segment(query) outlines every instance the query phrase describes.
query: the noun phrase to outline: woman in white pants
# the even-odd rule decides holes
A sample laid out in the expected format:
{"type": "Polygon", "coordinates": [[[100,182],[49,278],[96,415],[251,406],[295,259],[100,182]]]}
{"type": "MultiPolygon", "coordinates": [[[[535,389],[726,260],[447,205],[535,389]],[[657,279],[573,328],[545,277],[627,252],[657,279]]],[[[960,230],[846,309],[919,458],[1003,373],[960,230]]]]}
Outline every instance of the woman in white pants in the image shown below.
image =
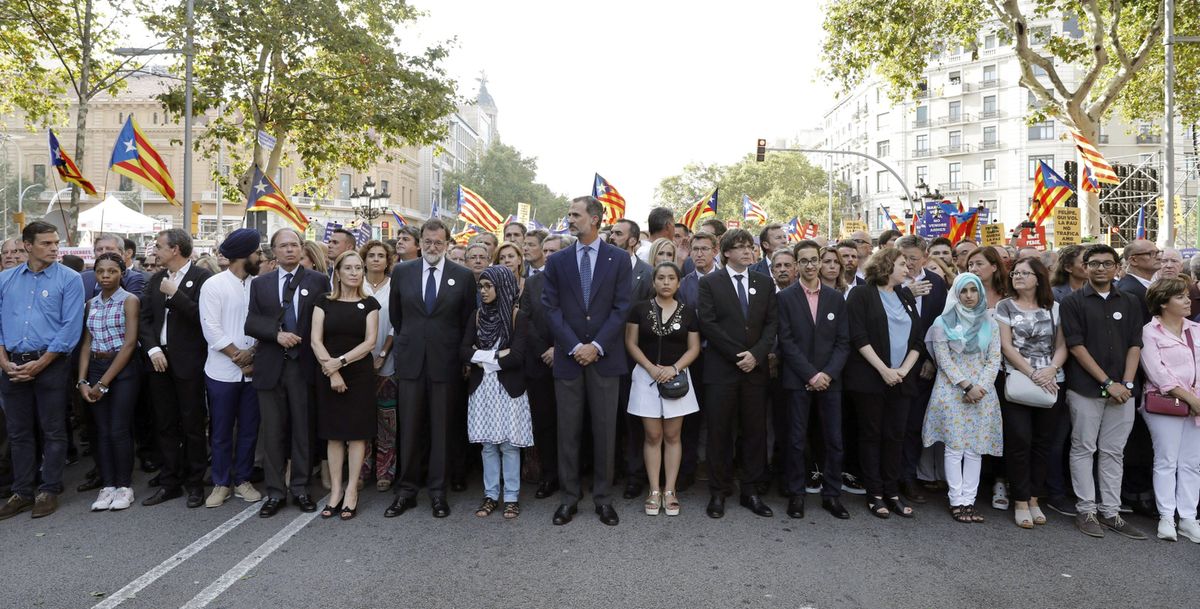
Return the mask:
{"type": "Polygon", "coordinates": [[[1197,522],[1197,504],[1200,499],[1200,391],[1197,370],[1197,347],[1200,343],[1200,324],[1187,319],[1191,305],[1186,281],[1178,278],[1157,280],[1147,291],[1147,301],[1153,318],[1144,326],[1141,359],[1146,381],[1141,413],[1150,431],[1154,450],[1153,485],[1160,518],[1157,535],[1161,540],[1176,541],[1177,533],[1196,543],[1200,543],[1200,526],[1197,522]],[[1154,399],[1154,394],[1177,399],[1187,405],[1187,412],[1180,416],[1147,412],[1147,399],[1154,399]],[[1175,522],[1176,511],[1180,518],[1177,532],[1175,522]]]}

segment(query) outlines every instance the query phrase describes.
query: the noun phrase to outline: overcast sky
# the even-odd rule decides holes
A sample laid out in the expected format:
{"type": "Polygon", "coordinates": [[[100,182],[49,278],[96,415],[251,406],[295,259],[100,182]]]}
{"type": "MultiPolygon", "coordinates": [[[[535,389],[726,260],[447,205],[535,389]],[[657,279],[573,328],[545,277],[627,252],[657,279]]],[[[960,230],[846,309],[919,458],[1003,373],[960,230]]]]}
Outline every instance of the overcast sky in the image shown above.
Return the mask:
{"type": "Polygon", "coordinates": [[[417,26],[423,39],[458,39],[446,65],[463,94],[474,95],[479,71],[487,72],[488,88],[498,105],[500,138],[538,161],[538,178],[555,191],[571,196],[590,193],[592,175],[598,171],[621,191],[630,205],[627,215],[640,221],[649,212],[656,183],[692,162],[732,162],[753,149],[756,138],[792,137],[801,129],[817,126],[833,99],[833,90],[816,75],[823,23],[817,0],[720,2],[660,0],[618,0],[589,4],[542,0],[487,2],[480,0],[412,0],[429,14],[417,26]]]}

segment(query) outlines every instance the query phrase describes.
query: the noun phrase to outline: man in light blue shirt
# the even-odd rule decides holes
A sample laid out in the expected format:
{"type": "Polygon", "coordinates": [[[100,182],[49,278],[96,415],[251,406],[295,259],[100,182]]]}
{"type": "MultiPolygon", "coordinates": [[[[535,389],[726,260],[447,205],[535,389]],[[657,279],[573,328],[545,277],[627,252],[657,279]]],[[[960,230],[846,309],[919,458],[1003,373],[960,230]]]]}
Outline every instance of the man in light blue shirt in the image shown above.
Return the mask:
{"type": "Polygon", "coordinates": [[[59,239],[56,228],[48,223],[36,221],[23,228],[22,239],[29,254],[27,262],[0,274],[0,378],[0,391],[6,416],[14,469],[13,494],[0,508],[0,520],[10,518],[32,507],[34,518],[50,515],[57,509],[57,495],[62,492],[62,478],[68,441],[66,426],[70,372],[69,355],[80,339],[84,312],[83,286],[79,274],[57,262],[59,239]],[[42,435],[42,482],[34,496],[37,443],[34,434],[38,426],[42,435]]]}

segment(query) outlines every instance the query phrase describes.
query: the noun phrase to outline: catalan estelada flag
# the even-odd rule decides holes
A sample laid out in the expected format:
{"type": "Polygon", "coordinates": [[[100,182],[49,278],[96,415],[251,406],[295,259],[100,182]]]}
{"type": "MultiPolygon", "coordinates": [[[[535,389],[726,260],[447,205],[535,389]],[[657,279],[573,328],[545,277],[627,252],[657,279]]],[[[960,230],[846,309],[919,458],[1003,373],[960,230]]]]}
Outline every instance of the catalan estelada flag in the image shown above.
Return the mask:
{"type": "Polygon", "coordinates": [[[51,164],[56,170],[61,178],[66,181],[77,185],[86,193],[90,195],[97,195],[97,191],[92,183],[84,178],[76,165],[68,154],[61,147],[58,140],[52,130],[48,130],[49,136],[49,145],[51,164]]]}
{"type": "Polygon", "coordinates": [[[1119,180],[1112,167],[1104,158],[1099,151],[1078,129],[1072,128],[1070,133],[1082,158],[1085,168],[1089,170],[1095,181],[1100,183],[1119,184],[1119,180]]]}
{"type": "Polygon", "coordinates": [[[110,161],[110,169],[131,179],[157,192],[174,205],[179,205],[175,198],[174,185],[164,161],[138,127],[131,115],[117,138],[110,161]]]}
{"type": "Polygon", "coordinates": [[[761,224],[766,224],[768,220],[765,210],[758,204],[748,197],[750,196],[743,194],[743,219],[748,220],[754,219],[761,224]]]}
{"type": "Polygon", "coordinates": [[[624,217],[626,206],[625,198],[610,183],[596,172],[593,187],[592,196],[597,199],[603,204],[606,212],[603,224],[612,224],[624,217]]]}
{"type": "Polygon", "coordinates": [[[1087,165],[1083,165],[1083,177],[1080,183],[1080,189],[1085,192],[1100,192],[1100,186],[1087,165]]]}
{"type": "Polygon", "coordinates": [[[706,217],[715,217],[718,204],[718,189],[714,189],[710,194],[693,204],[683,215],[682,222],[690,230],[695,231],[695,225],[702,219],[706,217]]]}
{"type": "Polygon", "coordinates": [[[453,235],[452,239],[455,243],[465,245],[469,243],[470,239],[479,234],[479,231],[474,226],[468,225],[464,230],[453,235]]]}
{"type": "Polygon", "coordinates": [[[302,233],[307,229],[309,221],[305,215],[289,201],[280,188],[255,165],[248,196],[247,211],[271,211],[280,215],[302,233]]]}
{"type": "Polygon", "coordinates": [[[789,222],[783,225],[783,229],[787,237],[789,242],[793,242],[800,241],[803,237],[798,217],[793,217],[789,222]]]}
{"type": "Polygon", "coordinates": [[[888,207],[884,206],[883,209],[887,215],[893,226],[894,230],[898,231],[903,234],[906,230],[906,225],[902,218],[890,211],[888,207]]]}
{"type": "Polygon", "coordinates": [[[959,214],[952,215],[952,224],[949,238],[952,243],[956,244],[964,240],[974,241],[975,239],[979,208],[974,208],[959,214]]]}
{"type": "Polygon", "coordinates": [[[406,226],[407,223],[400,214],[393,210],[390,210],[393,217],[395,219],[397,228],[406,226]]]}
{"type": "Polygon", "coordinates": [[[460,184],[458,194],[459,219],[469,224],[473,224],[488,232],[496,232],[502,228],[503,218],[481,196],[460,184]]]}
{"type": "Polygon", "coordinates": [[[1040,161],[1035,173],[1035,181],[1033,195],[1033,208],[1030,215],[1030,220],[1039,226],[1049,217],[1054,208],[1058,203],[1067,199],[1074,192],[1069,184],[1048,165],[1044,161],[1040,161]]]}

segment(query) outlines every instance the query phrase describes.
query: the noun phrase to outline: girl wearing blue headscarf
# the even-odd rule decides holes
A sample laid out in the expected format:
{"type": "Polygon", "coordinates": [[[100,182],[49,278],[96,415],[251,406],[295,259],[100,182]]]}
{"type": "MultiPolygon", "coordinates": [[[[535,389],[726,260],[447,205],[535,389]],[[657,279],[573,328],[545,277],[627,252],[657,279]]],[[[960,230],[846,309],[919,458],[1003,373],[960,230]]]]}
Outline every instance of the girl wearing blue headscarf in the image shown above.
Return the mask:
{"type": "Polygon", "coordinates": [[[1002,416],[992,380],[998,375],[1001,358],[1001,351],[997,324],[990,318],[982,280],[972,272],[956,276],[943,313],[931,326],[926,337],[927,350],[935,356],[938,371],[923,426],[923,443],[927,448],[940,441],[945,444],[944,460],[951,513],[957,522],[983,522],[983,517],[974,508],[983,454],[1002,456],[1002,416]]]}

